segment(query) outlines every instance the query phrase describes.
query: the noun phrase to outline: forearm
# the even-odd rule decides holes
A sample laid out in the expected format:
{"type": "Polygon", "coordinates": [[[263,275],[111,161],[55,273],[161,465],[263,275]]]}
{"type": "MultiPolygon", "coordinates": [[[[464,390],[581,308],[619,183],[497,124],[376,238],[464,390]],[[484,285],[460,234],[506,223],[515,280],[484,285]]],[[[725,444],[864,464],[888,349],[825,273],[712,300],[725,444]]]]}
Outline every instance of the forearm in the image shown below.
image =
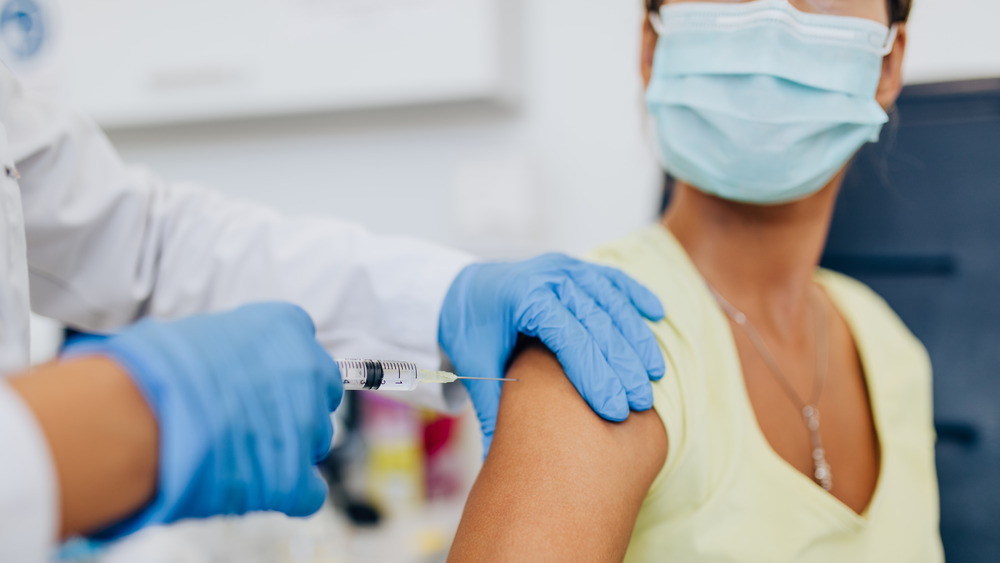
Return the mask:
{"type": "Polygon", "coordinates": [[[101,358],[83,358],[77,360],[47,365],[29,374],[12,379],[9,383],[33,412],[48,442],[58,480],[60,504],[60,536],[65,537],[97,530],[123,518],[138,510],[152,498],[156,488],[158,457],[158,433],[156,421],[144,399],[127,374],[113,361],[101,358]]]}

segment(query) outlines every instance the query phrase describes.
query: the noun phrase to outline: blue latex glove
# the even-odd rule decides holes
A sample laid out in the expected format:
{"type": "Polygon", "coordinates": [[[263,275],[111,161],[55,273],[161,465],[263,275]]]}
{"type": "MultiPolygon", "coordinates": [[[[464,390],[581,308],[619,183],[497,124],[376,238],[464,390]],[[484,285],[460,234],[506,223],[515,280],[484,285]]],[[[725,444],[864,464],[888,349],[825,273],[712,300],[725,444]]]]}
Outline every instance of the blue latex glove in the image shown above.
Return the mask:
{"type": "Polygon", "coordinates": [[[160,439],[158,493],[150,505],[136,515],[98,535],[102,540],[120,537],[148,525],[209,516],[271,510],[302,517],[316,512],[325,500],[326,486],[313,464],[326,456],[334,433],[329,413],[339,405],[343,392],[338,366],[316,341],[314,325],[304,310],[289,304],[269,303],[247,306],[228,313],[200,316],[174,322],[143,321],[108,339],[71,345],[66,356],[104,355],[116,360],[129,374],[149,404],[159,424],[160,439]]]}
{"type": "MultiPolygon", "coordinates": [[[[592,408],[603,418],[614,421],[626,420],[630,410],[647,410],[654,404],[650,381],[664,377],[665,365],[653,333],[643,319],[660,320],[664,314],[661,303],[653,294],[619,270],[584,262],[559,254],[548,254],[528,261],[515,263],[481,263],[468,266],[457,277],[446,296],[440,317],[439,343],[460,376],[501,377],[519,334],[539,338],[557,357],[573,384],[592,408]]],[[[495,426],[501,387],[499,382],[465,381],[481,423],[485,451],[489,449],[495,426]]]]}

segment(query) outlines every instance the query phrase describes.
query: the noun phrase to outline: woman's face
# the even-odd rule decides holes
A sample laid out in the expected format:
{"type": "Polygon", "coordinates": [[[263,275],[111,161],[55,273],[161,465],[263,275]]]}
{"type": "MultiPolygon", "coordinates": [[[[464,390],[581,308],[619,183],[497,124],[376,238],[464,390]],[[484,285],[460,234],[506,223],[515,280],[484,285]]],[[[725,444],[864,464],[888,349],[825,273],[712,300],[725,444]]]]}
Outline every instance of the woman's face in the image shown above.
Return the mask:
{"type": "MultiPolygon", "coordinates": [[[[885,25],[889,25],[889,9],[887,0],[787,0],[797,9],[803,12],[847,16],[869,19],[885,25]]],[[[894,104],[902,88],[902,65],[906,42],[905,24],[898,24],[898,31],[892,52],[884,58],[881,79],[875,99],[886,110],[894,104]]],[[[658,37],[648,18],[645,18],[643,33],[641,68],[644,85],[648,86],[651,76],[654,55],[658,37]]],[[[741,3],[753,0],[663,0],[659,5],[676,4],[687,2],[741,3]]]]}

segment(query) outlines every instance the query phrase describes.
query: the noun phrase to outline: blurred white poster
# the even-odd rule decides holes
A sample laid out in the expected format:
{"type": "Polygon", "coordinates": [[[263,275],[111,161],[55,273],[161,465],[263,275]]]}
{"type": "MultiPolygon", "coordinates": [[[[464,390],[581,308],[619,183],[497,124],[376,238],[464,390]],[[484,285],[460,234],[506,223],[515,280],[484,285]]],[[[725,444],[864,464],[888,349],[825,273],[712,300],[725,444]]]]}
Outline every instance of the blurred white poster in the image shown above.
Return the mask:
{"type": "Polygon", "coordinates": [[[64,3],[65,41],[71,99],[106,127],[126,127],[169,122],[354,109],[435,102],[506,99],[512,88],[508,24],[513,21],[516,2],[505,0],[157,0],[90,0],[64,3]]]}

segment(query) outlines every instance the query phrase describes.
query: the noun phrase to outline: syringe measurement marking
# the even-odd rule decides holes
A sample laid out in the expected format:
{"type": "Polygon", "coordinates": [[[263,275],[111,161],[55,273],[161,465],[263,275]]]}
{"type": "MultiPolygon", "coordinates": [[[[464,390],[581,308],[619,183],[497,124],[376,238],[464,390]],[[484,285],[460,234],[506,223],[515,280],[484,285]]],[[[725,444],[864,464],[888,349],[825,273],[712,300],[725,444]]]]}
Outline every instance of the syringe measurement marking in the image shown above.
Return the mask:
{"type": "Polygon", "coordinates": [[[501,381],[518,381],[512,379],[476,377],[460,377],[451,373],[429,370],[421,370],[414,364],[407,362],[382,361],[370,360],[337,360],[338,364],[344,377],[343,381],[345,390],[414,390],[421,382],[447,383],[462,379],[475,379],[501,381]]]}

